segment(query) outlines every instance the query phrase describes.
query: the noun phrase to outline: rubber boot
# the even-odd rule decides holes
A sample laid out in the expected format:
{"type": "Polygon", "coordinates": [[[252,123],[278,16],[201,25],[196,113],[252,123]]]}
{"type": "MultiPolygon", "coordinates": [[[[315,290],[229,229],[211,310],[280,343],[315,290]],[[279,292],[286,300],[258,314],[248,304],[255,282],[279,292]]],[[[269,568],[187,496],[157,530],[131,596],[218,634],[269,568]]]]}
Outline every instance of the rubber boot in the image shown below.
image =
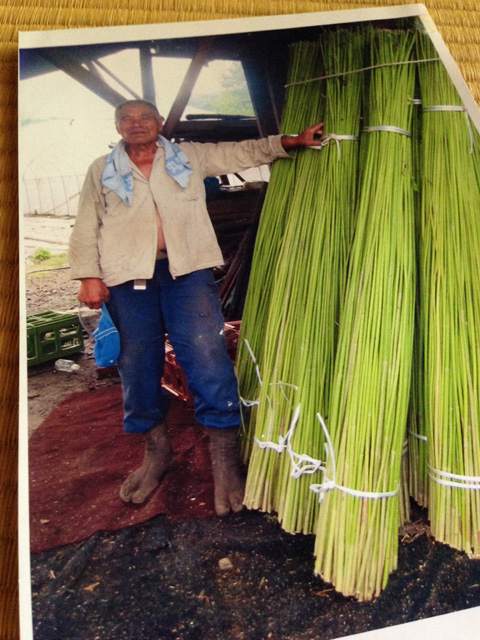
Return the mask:
{"type": "Polygon", "coordinates": [[[125,502],[131,502],[137,504],[143,503],[148,497],[158,486],[162,478],[170,467],[173,459],[170,440],[167,431],[167,426],[164,421],[144,433],[145,445],[145,450],[144,459],[141,467],[129,475],[123,484],[120,490],[120,497],[125,502]]]}
{"type": "Polygon", "coordinates": [[[215,511],[218,516],[227,516],[231,511],[235,513],[242,510],[245,485],[245,480],[239,460],[237,448],[237,441],[238,427],[232,428],[207,428],[210,439],[210,450],[214,481],[215,511]]]}

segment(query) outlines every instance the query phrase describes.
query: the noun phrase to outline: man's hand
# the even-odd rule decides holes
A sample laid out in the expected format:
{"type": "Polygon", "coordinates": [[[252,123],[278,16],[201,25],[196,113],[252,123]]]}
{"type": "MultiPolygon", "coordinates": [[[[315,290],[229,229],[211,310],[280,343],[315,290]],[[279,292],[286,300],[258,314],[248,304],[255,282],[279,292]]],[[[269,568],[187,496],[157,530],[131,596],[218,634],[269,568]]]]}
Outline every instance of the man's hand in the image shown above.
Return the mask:
{"type": "Polygon", "coordinates": [[[85,304],[92,309],[97,309],[101,308],[103,301],[107,302],[109,300],[110,294],[109,290],[100,278],[83,278],[81,282],[77,299],[85,304]]]}
{"type": "Polygon", "coordinates": [[[320,144],[322,134],[323,136],[324,123],[317,124],[307,127],[302,133],[297,136],[291,137],[281,137],[281,144],[285,150],[300,146],[302,147],[317,146],[320,144]]]}

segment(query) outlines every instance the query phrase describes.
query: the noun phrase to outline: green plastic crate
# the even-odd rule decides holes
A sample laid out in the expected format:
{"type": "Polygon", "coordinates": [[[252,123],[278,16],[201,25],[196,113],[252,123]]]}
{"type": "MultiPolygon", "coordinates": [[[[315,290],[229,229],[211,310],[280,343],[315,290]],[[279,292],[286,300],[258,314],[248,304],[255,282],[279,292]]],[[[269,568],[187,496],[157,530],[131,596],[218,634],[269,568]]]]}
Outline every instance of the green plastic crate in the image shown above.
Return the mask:
{"type": "Polygon", "coordinates": [[[84,346],[82,328],[77,314],[48,311],[27,317],[27,360],[28,366],[35,365],[83,351],[84,346]]]}

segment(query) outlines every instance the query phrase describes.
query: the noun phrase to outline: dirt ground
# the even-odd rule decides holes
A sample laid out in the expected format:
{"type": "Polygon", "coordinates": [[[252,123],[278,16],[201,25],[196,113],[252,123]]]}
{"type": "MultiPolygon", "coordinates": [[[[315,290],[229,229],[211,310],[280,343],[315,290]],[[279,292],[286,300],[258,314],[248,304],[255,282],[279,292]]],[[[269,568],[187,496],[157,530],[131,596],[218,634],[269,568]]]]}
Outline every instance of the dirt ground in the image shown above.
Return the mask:
{"type": "MultiPolygon", "coordinates": [[[[114,383],[115,379],[108,378],[104,379],[99,378],[93,355],[93,340],[85,335],[85,352],[69,358],[80,364],[80,369],[73,373],[55,372],[53,361],[30,368],[28,372],[28,390],[27,394],[29,418],[28,422],[29,434],[38,427],[51,410],[63,399],[75,391],[92,390],[101,386],[114,383]]],[[[50,311],[63,312],[76,310],[78,306],[77,296],[78,288],[78,282],[70,280],[68,269],[55,270],[26,274],[26,308],[27,316],[50,311]]],[[[42,265],[37,265],[40,270],[42,265]]]]}
{"type": "Polygon", "coordinates": [[[285,534],[272,517],[256,512],[248,511],[234,517],[171,522],[160,515],[143,524],[112,533],[99,532],[84,543],[33,555],[32,576],[35,640],[197,640],[201,638],[216,640],[328,640],[442,614],[480,604],[480,568],[464,556],[421,535],[410,543],[400,543],[399,566],[381,596],[372,602],[359,603],[336,592],[312,572],[313,536],[285,534]]]}
{"type": "MultiPolygon", "coordinates": [[[[99,532],[84,542],[31,555],[34,640],[196,640],[201,637],[216,640],[327,640],[460,610],[480,605],[480,562],[469,560],[466,555],[434,541],[429,535],[427,514],[417,507],[413,516],[415,523],[403,532],[399,549],[399,565],[381,596],[372,602],[359,603],[338,593],[313,573],[313,536],[292,536],[282,531],[273,515],[250,511],[223,519],[216,518],[194,521],[169,521],[164,516],[115,532],[99,532]]],[[[99,379],[92,354],[93,346],[87,341],[85,353],[75,357],[81,368],[77,373],[54,373],[52,362],[32,368],[28,375],[29,426],[31,430],[37,428],[51,409],[71,392],[119,382],[116,378],[99,379]]],[[[67,269],[27,278],[27,314],[49,310],[64,311],[74,309],[77,285],[69,281],[67,269]]]]}

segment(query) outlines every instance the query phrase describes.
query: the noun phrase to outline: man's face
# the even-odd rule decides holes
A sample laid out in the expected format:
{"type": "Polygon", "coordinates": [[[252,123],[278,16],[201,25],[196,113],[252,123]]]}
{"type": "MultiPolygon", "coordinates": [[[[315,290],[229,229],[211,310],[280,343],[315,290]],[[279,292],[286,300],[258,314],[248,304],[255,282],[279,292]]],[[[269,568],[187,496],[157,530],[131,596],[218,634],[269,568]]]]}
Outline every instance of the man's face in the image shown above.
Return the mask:
{"type": "Polygon", "coordinates": [[[146,105],[137,104],[128,105],[121,110],[116,123],[116,127],[123,140],[128,144],[148,144],[156,141],[158,134],[162,132],[163,128],[163,120],[158,118],[154,111],[146,105]]]}

